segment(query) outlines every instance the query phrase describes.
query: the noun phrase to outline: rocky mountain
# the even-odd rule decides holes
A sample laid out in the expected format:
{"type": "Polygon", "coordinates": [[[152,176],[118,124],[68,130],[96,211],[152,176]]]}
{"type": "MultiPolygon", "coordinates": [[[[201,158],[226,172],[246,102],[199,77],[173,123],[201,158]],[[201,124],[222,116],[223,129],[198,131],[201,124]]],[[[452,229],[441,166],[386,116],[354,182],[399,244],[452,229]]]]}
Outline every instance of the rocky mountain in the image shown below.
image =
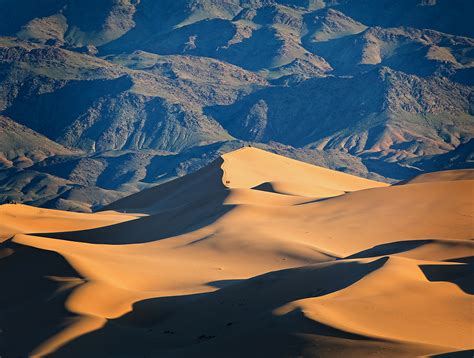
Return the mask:
{"type": "Polygon", "coordinates": [[[28,167],[36,162],[40,162],[51,156],[67,155],[71,155],[75,152],[68,149],[50,140],[44,136],[14,121],[7,117],[0,116],[0,161],[2,168],[17,167],[28,167]]]}
{"type": "Polygon", "coordinates": [[[0,201],[19,201],[34,205],[84,211],[94,210],[122,196],[197,170],[227,151],[249,144],[305,161],[365,177],[392,182],[406,179],[425,171],[473,167],[474,126],[474,34],[470,17],[474,4],[467,0],[405,0],[401,1],[331,0],[176,0],[172,1],[130,0],[85,1],[65,0],[18,1],[0,0],[0,201]]]}

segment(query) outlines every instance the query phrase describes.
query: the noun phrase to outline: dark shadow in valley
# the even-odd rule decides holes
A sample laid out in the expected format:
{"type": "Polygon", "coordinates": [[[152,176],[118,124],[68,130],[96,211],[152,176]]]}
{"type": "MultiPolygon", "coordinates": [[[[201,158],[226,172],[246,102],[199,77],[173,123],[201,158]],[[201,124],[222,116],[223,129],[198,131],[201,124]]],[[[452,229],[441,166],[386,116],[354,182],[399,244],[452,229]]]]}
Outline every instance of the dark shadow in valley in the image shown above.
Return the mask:
{"type": "Polygon", "coordinates": [[[77,242],[100,244],[135,244],[155,241],[189,233],[210,225],[235,207],[235,205],[220,205],[217,203],[194,203],[194,205],[178,208],[157,214],[113,225],[92,229],[77,231],[49,233],[36,233],[31,235],[77,242]]]}
{"type": "Polygon", "coordinates": [[[452,283],[456,285],[467,294],[474,295],[474,265],[470,264],[444,264],[440,265],[420,265],[419,267],[429,281],[436,282],[444,281],[452,283]]]}
{"type": "Polygon", "coordinates": [[[474,256],[467,256],[463,257],[461,257],[453,258],[445,261],[449,262],[455,262],[469,264],[474,265],[474,256]]]}
{"type": "Polygon", "coordinates": [[[473,348],[468,350],[462,350],[439,354],[431,355],[428,357],[437,358],[471,358],[474,356],[474,352],[473,348]]]}
{"type": "Polygon", "coordinates": [[[209,286],[217,288],[223,288],[236,284],[246,281],[243,279],[230,279],[228,280],[220,280],[209,282],[206,284],[209,286]]]}
{"type": "Polygon", "coordinates": [[[405,241],[392,242],[385,244],[377,245],[371,248],[357,253],[344,258],[342,259],[348,259],[367,258],[380,256],[387,255],[392,255],[412,250],[431,243],[435,242],[435,240],[409,240],[405,241]]]}
{"type": "Polygon", "coordinates": [[[150,242],[193,232],[211,224],[233,209],[236,205],[223,205],[230,191],[222,183],[224,173],[221,167],[223,163],[222,159],[218,159],[208,166],[194,173],[159,186],[148,189],[117,201],[104,208],[104,210],[113,210],[124,213],[147,213],[152,215],[133,220],[116,224],[87,230],[51,233],[34,233],[37,236],[80,242],[102,244],[129,244],[150,242]]]}
{"type": "MultiPolygon", "coordinates": [[[[5,112],[5,114],[22,124],[31,128],[51,139],[55,139],[62,135],[67,127],[83,114],[96,102],[102,97],[109,96],[109,97],[129,89],[133,84],[131,77],[125,75],[115,79],[102,79],[86,81],[71,81],[63,87],[58,89],[54,92],[35,95],[27,93],[20,93],[13,103],[5,112]]],[[[28,88],[27,83],[24,87],[28,88]]]]}
{"type": "Polygon", "coordinates": [[[288,194],[283,192],[277,191],[274,186],[273,183],[269,182],[264,182],[260,184],[251,188],[251,189],[256,190],[273,193],[283,195],[291,195],[293,194],[288,194]]]}
{"type": "Polygon", "coordinates": [[[0,279],[2,290],[0,297],[0,355],[7,357],[26,357],[41,344],[64,329],[79,316],[66,310],[65,303],[73,287],[82,284],[82,278],[61,255],[53,252],[25,246],[8,241],[0,244],[0,249],[4,252],[8,251],[10,255],[0,258],[0,279]]]}
{"type": "Polygon", "coordinates": [[[407,178],[411,178],[421,174],[421,171],[417,169],[403,166],[397,163],[392,163],[384,162],[378,159],[367,158],[362,160],[363,164],[367,167],[368,170],[389,178],[392,178],[398,180],[403,180],[407,178]]]}
{"type": "Polygon", "coordinates": [[[276,271],[245,280],[226,280],[224,287],[214,292],[181,296],[153,298],[134,303],[132,311],[117,319],[109,321],[105,327],[80,337],[58,351],[59,356],[86,354],[97,347],[103,351],[95,353],[120,354],[136,354],[137,346],[144,356],[165,356],[169,357],[192,356],[218,356],[224,353],[233,356],[297,356],[302,354],[309,337],[316,342],[342,344],[349,341],[353,344],[369,345],[373,343],[371,350],[390,342],[345,331],[310,319],[298,308],[291,309],[287,312],[276,313],[275,310],[291,302],[306,298],[323,296],[343,289],[362,279],[368,274],[382,267],[389,258],[383,257],[368,263],[348,262],[341,262],[327,266],[310,266],[276,271]]]}

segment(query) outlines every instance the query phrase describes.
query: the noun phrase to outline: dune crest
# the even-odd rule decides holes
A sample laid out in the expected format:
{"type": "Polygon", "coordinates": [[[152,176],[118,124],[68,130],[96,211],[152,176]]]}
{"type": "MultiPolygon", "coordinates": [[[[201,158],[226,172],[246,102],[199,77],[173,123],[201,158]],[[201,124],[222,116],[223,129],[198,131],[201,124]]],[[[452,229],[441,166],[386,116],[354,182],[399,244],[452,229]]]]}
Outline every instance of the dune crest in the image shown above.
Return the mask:
{"type": "Polygon", "coordinates": [[[222,196],[227,196],[236,189],[254,189],[253,194],[260,195],[256,190],[282,194],[319,199],[335,196],[354,191],[371,188],[388,186],[388,184],[374,181],[312,165],[278,155],[254,147],[244,147],[235,151],[223,155],[209,165],[189,175],[150,189],[148,189],[119,200],[107,206],[102,210],[115,210],[123,212],[139,212],[154,213],[188,204],[195,201],[207,200],[211,197],[222,196]]]}
{"type": "Polygon", "coordinates": [[[0,230],[5,240],[0,247],[0,277],[9,289],[0,299],[0,319],[7,343],[0,347],[9,355],[98,356],[323,356],[417,356],[472,349],[472,316],[474,229],[473,170],[465,170],[461,173],[440,172],[392,186],[299,162],[254,148],[243,148],[224,155],[208,166],[192,174],[124,198],[93,214],[77,214],[18,205],[0,205],[0,230]]]}
{"type": "Polygon", "coordinates": [[[245,147],[241,149],[222,155],[223,163],[221,167],[224,173],[223,178],[224,184],[230,188],[258,188],[268,183],[277,192],[310,197],[328,197],[364,189],[388,186],[386,184],[327,169],[284,157],[254,147],[245,147]]]}

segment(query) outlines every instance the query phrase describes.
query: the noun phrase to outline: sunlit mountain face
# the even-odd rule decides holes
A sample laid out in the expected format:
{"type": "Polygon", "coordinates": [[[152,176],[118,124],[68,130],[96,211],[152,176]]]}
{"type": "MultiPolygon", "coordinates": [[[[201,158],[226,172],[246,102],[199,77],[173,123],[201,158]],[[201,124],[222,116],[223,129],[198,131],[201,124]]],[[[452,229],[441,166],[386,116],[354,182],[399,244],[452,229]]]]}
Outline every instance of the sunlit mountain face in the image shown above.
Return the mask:
{"type": "Polygon", "coordinates": [[[391,183],[436,170],[469,168],[473,166],[474,107],[473,84],[474,33],[471,15],[474,10],[472,1],[425,0],[383,1],[350,0],[332,1],[300,0],[236,1],[187,0],[139,1],[0,0],[0,202],[20,202],[38,206],[88,212],[96,210],[121,197],[195,171],[227,152],[248,144],[293,158],[367,178],[391,183]]]}

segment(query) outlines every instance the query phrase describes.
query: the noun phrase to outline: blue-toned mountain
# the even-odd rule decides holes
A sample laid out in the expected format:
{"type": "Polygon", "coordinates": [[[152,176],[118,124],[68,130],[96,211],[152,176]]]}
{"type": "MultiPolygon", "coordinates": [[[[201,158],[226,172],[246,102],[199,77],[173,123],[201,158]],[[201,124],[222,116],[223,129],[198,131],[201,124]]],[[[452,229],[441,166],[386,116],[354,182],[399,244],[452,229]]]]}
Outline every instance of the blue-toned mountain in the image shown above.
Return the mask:
{"type": "Polygon", "coordinates": [[[119,197],[199,169],[223,153],[249,144],[305,161],[369,178],[391,182],[405,179],[425,171],[473,167],[472,140],[474,136],[474,34],[470,17],[474,9],[473,1],[423,0],[384,1],[348,0],[334,1],[312,0],[162,0],[126,0],[90,1],[54,0],[22,1],[0,0],[0,113],[3,117],[0,135],[0,201],[18,201],[36,205],[86,211],[98,208],[119,197]]]}

